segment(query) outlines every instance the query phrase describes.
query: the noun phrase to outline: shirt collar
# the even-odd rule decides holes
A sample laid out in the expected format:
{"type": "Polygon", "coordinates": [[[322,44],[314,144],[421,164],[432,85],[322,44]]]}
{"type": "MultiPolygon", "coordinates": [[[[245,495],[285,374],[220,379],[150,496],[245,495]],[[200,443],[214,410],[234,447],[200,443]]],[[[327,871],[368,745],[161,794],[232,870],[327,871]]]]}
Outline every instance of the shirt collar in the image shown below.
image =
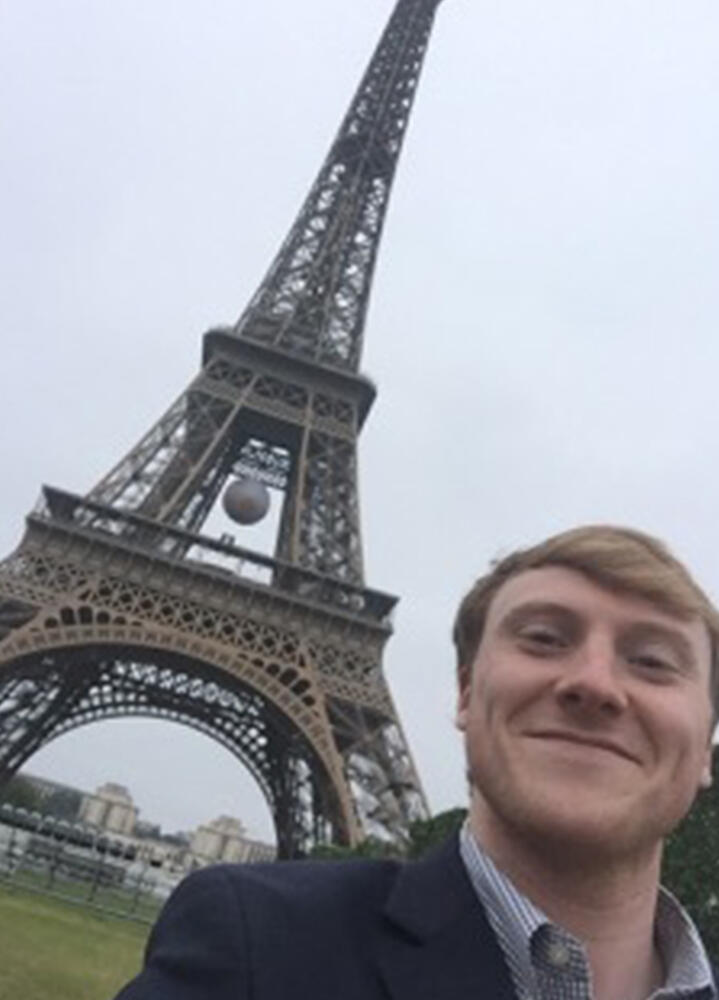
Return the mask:
{"type": "MultiPolygon", "coordinates": [[[[508,876],[497,867],[472,834],[467,820],[460,833],[460,852],[466,871],[504,952],[515,982],[531,983],[534,977],[530,949],[532,939],[541,927],[555,927],[544,913],[516,888],[508,876]]],[[[664,965],[666,977],[664,986],[653,995],[652,1000],[663,1000],[700,995],[718,1000],[710,963],[698,932],[692,920],[673,895],[662,887],[659,892],[655,928],[657,943],[664,965]]]]}
{"type": "Polygon", "coordinates": [[[692,990],[711,987],[710,997],[716,997],[716,989],[710,963],[697,928],[686,911],[667,889],[660,887],[657,906],[655,929],[657,944],[664,963],[666,979],[663,989],[657,992],[656,998],[690,994],[692,990]]]}

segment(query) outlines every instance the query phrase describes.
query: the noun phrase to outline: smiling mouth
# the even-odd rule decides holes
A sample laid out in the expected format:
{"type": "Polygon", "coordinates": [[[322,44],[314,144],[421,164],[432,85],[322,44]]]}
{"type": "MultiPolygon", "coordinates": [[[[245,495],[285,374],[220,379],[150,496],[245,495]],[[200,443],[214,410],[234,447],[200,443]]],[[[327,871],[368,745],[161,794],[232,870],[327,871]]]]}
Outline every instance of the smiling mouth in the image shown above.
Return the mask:
{"type": "Polygon", "coordinates": [[[533,732],[526,734],[532,739],[568,743],[579,746],[584,746],[609,752],[621,758],[639,764],[638,758],[618,744],[600,737],[591,737],[576,733],[550,730],[533,732]]]}

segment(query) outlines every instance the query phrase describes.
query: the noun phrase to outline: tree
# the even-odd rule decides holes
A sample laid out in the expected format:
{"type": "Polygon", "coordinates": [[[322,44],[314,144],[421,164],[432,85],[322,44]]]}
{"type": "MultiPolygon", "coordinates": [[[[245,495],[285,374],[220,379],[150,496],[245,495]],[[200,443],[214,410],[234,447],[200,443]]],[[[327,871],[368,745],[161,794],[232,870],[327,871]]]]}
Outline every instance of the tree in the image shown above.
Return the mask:
{"type": "Polygon", "coordinates": [[[83,796],[80,791],[70,788],[57,787],[53,789],[44,799],[40,807],[42,811],[56,818],[73,822],[77,820],[83,796]]]}
{"type": "Polygon", "coordinates": [[[310,855],[313,859],[328,860],[375,859],[380,859],[404,857],[404,850],[396,845],[370,837],[353,847],[331,844],[319,845],[312,849],[310,855]]]}
{"type": "Polygon", "coordinates": [[[467,816],[467,808],[457,807],[444,811],[426,820],[415,821],[410,828],[410,841],[407,852],[408,858],[418,858],[434,847],[438,845],[459,829],[467,816]]]}
{"type": "Polygon", "coordinates": [[[710,788],[702,791],[689,814],[677,830],[669,837],[665,849],[663,868],[663,882],[680,900],[697,924],[707,949],[712,956],[719,958],[719,757],[715,751],[713,763],[714,784],[710,788]]]}
{"type": "Polygon", "coordinates": [[[0,802],[6,803],[16,808],[21,808],[32,811],[42,809],[41,794],[32,782],[22,775],[13,775],[5,785],[0,788],[0,802]]]}
{"type": "Polygon", "coordinates": [[[427,820],[416,821],[410,826],[409,841],[401,846],[370,837],[354,847],[348,847],[336,845],[321,845],[314,848],[310,856],[316,859],[336,860],[378,858],[418,858],[458,830],[467,814],[467,810],[463,808],[455,808],[441,813],[427,820]]]}

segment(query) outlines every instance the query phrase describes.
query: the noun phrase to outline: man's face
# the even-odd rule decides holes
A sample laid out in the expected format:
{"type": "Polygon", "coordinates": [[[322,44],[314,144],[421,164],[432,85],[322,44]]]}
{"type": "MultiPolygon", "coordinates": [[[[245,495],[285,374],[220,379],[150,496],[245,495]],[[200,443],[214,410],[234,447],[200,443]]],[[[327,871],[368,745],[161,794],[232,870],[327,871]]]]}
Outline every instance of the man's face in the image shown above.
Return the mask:
{"type": "Polygon", "coordinates": [[[480,834],[528,838],[538,846],[627,856],[649,849],[654,850],[687,811],[701,782],[709,777],[711,712],[709,689],[710,645],[706,627],[698,620],[683,621],[660,611],[648,601],[603,590],[582,574],[562,567],[546,567],[519,573],[500,588],[490,606],[483,635],[469,675],[460,680],[457,724],[464,732],[473,789],[473,818],[480,834]]]}

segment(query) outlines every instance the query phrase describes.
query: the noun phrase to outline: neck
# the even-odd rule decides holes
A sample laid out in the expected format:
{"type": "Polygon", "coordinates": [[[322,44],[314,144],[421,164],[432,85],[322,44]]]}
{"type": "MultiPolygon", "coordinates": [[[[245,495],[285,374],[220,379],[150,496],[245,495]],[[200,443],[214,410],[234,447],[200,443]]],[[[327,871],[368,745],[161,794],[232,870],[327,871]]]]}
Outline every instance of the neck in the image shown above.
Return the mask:
{"type": "Polygon", "coordinates": [[[499,869],[509,876],[515,886],[554,922],[564,928],[584,944],[591,968],[595,1000],[643,1000],[663,983],[664,973],[654,942],[654,927],[661,856],[661,846],[623,858],[611,858],[592,844],[583,849],[575,844],[567,851],[567,843],[539,841],[507,829],[475,799],[471,814],[472,831],[499,869]]]}

